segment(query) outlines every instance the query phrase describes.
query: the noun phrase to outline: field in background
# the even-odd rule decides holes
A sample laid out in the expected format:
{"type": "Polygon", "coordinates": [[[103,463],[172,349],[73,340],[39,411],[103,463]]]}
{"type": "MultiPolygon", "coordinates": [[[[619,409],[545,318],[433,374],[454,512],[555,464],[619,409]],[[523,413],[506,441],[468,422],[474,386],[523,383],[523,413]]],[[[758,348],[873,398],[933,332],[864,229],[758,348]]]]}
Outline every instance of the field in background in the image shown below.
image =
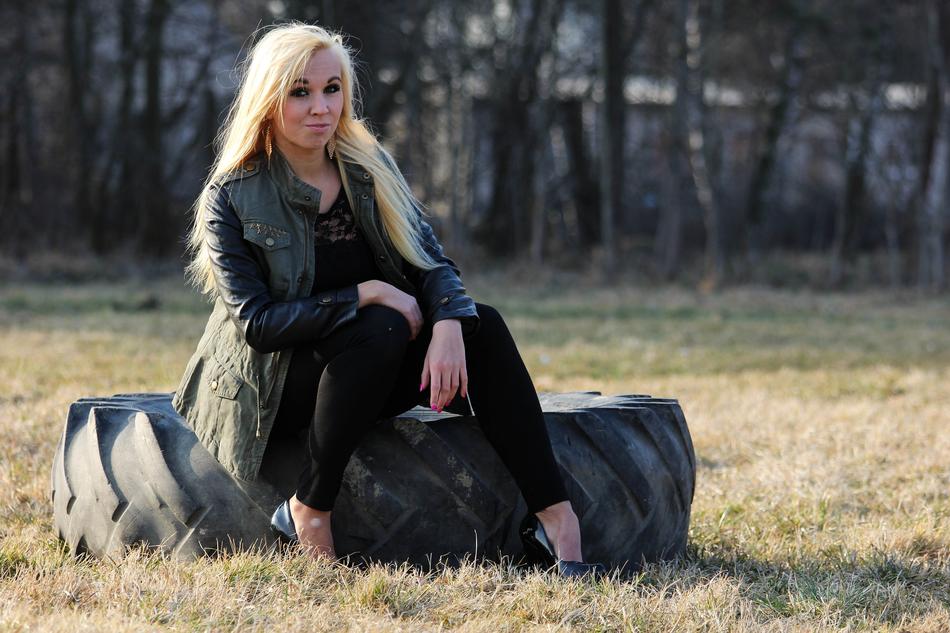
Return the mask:
{"type": "Polygon", "coordinates": [[[173,389],[203,327],[209,307],[172,278],[161,282],[65,285],[7,284],[0,291],[0,630],[137,630],[154,628],[236,630],[384,629],[403,630],[454,628],[489,631],[522,629],[805,631],[843,628],[894,631],[948,631],[950,620],[950,300],[879,294],[822,295],[759,289],[734,289],[708,298],[681,288],[590,287],[579,278],[555,278],[531,285],[493,276],[465,277],[475,300],[493,304],[506,316],[539,391],[599,390],[605,393],[644,393],[680,399],[691,430],[699,462],[688,558],[681,562],[651,567],[629,582],[570,583],[497,565],[468,566],[426,574],[397,566],[360,570],[312,563],[301,557],[248,554],[187,564],[171,563],[140,552],[121,563],[72,560],[53,539],[47,475],[69,403],[82,396],[173,389]]]}

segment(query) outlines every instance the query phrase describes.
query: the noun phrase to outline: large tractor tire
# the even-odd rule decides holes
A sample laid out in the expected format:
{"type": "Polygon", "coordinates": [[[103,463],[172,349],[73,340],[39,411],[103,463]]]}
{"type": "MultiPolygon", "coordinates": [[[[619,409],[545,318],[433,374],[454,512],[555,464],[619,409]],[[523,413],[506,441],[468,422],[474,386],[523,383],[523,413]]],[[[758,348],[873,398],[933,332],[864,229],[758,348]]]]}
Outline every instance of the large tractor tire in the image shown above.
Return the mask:
{"type": "MultiPolygon", "coordinates": [[[[72,405],[51,473],[55,529],[76,554],[121,558],[129,546],[145,543],[182,560],[206,553],[272,544],[268,518],[279,501],[292,493],[305,442],[288,442],[278,463],[264,463],[259,480],[251,483],[234,479],[214,460],[171,406],[169,394],[126,394],[103,399],[82,399],[72,405]]],[[[337,554],[386,561],[407,561],[424,566],[444,558],[451,562],[468,555],[496,559],[501,555],[520,558],[521,547],[516,530],[527,509],[515,484],[473,417],[434,413],[419,406],[394,419],[380,422],[365,438],[349,462],[334,512],[333,528],[337,554]]],[[[585,558],[632,570],[641,562],[677,557],[685,548],[695,481],[695,456],[686,423],[677,402],[643,396],[602,396],[596,393],[540,394],[545,419],[570,499],[580,519],[585,558]]]]}

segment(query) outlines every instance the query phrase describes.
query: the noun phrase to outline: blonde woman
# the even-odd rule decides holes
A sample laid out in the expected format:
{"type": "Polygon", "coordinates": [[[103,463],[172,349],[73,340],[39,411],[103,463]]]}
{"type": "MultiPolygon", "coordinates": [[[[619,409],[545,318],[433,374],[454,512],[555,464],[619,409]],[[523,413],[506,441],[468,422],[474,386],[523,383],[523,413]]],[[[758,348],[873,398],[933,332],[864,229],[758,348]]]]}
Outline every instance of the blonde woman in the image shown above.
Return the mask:
{"type": "Polygon", "coordinates": [[[335,556],[330,520],[345,466],[365,430],[376,420],[412,409],[426,389],[431,408],[440,411],[455,398],[472,398],[473,410],[483,430],[519,485],[530,511],[521,528],[528,554],[570,576],[602,569],[582,562],[579,528],[555,463],[534,387],[501,315],[488,305],[474,303],[462,286],[456,264],[445,255],[398,168],[355,111],[356,83],[351,55],[340,36],[313,25],[293,23],[269,28],[250,51],[236,98],[218,138],[218,156],[196,205],[190,244],[194,256],[188,271],[199,288],[214,299],[214,310],[172,402],[207,448],[236,478],[255,480],[272,439],[308,430],[309,459],[302,467],[295,494],[275,510],[272,524],[280,535],[305,547],[314,556],[335,556]]]}

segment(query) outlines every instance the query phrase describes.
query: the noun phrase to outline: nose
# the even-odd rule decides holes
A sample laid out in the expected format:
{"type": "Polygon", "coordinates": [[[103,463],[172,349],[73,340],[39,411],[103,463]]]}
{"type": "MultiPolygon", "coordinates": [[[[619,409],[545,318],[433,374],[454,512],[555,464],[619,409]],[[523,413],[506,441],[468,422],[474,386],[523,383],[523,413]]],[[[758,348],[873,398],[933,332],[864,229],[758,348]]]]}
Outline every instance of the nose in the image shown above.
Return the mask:
{"type": "Polygon", "coordinates": [[[311,112],[314,114],[324,114],[329,112],[329,108],[328,103],[326,99],[322,94],[318,94],[312,102],[311,107],[311,112]]]}

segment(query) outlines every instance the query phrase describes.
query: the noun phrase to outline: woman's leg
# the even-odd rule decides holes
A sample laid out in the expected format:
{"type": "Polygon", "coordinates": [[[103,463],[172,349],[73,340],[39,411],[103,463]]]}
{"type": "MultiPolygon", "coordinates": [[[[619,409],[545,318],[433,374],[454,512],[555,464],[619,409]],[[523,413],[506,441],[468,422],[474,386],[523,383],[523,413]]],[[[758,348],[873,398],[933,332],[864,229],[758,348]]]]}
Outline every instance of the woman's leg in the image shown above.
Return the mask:
{"type": "MultiPolygon", "coordinates": [[[[475,303],[480,322],[478,329],[465,339],[465,348],[469,395],[474,413],[487,438],[513,476],[523,495],[530,511],[537,514],[561,558],[568,560],[581,560],[579,529],[577,519],[571,508],[552,449],[535,388],[514,341],[501,315],[490,305],[475,303]]],[[[431,324],[426,324],[419,336],[411,342],[390,399],[383,408],[381,415],[397,415],[419,402],[418,382],[431,336],[431,324]]]]}
{"type": "MultiPolygon", "coordinates": [[[[306,393],[284,391],[278,415],[280,420],[286,406],[298,412],[308,402],[312,402],[308,440],[309,456],[299,477],[296,493],[291,500],[291,512],[301,543],[310,547],[317,554],[333,554],[330,515],[350,456],[365,432],[379,417],[380,410],[390,394],[409,342],[410,330],[405,318],[397,311],[384,306],[362,307],[356,320],[313,344],[312,359],[316,372],[310,367],[304,374],[317,373],[319,383],[301,384],[299,378],[289,378],[286,387],[293,390],[305,389],[306,393]]],[[[311,358],[294,363],[299,368],[309,366],[311,358]]],[[[306,354],[307,349],[294,352],[306,354]]]]}
{"type": "Polygon", "coordinates": [[[390,395],[409,343],[410,329],[401,313],[385,306],[371,305],[361,309],[357,320],[316,343],[314,355],[325,367],[318,386],[309,441],[310,464],[299,480],[297,497],[307,505],[322,510],[330,510],[338,493],[346,465],[364,433],[379,417],[380,410],[390,395]]]}

